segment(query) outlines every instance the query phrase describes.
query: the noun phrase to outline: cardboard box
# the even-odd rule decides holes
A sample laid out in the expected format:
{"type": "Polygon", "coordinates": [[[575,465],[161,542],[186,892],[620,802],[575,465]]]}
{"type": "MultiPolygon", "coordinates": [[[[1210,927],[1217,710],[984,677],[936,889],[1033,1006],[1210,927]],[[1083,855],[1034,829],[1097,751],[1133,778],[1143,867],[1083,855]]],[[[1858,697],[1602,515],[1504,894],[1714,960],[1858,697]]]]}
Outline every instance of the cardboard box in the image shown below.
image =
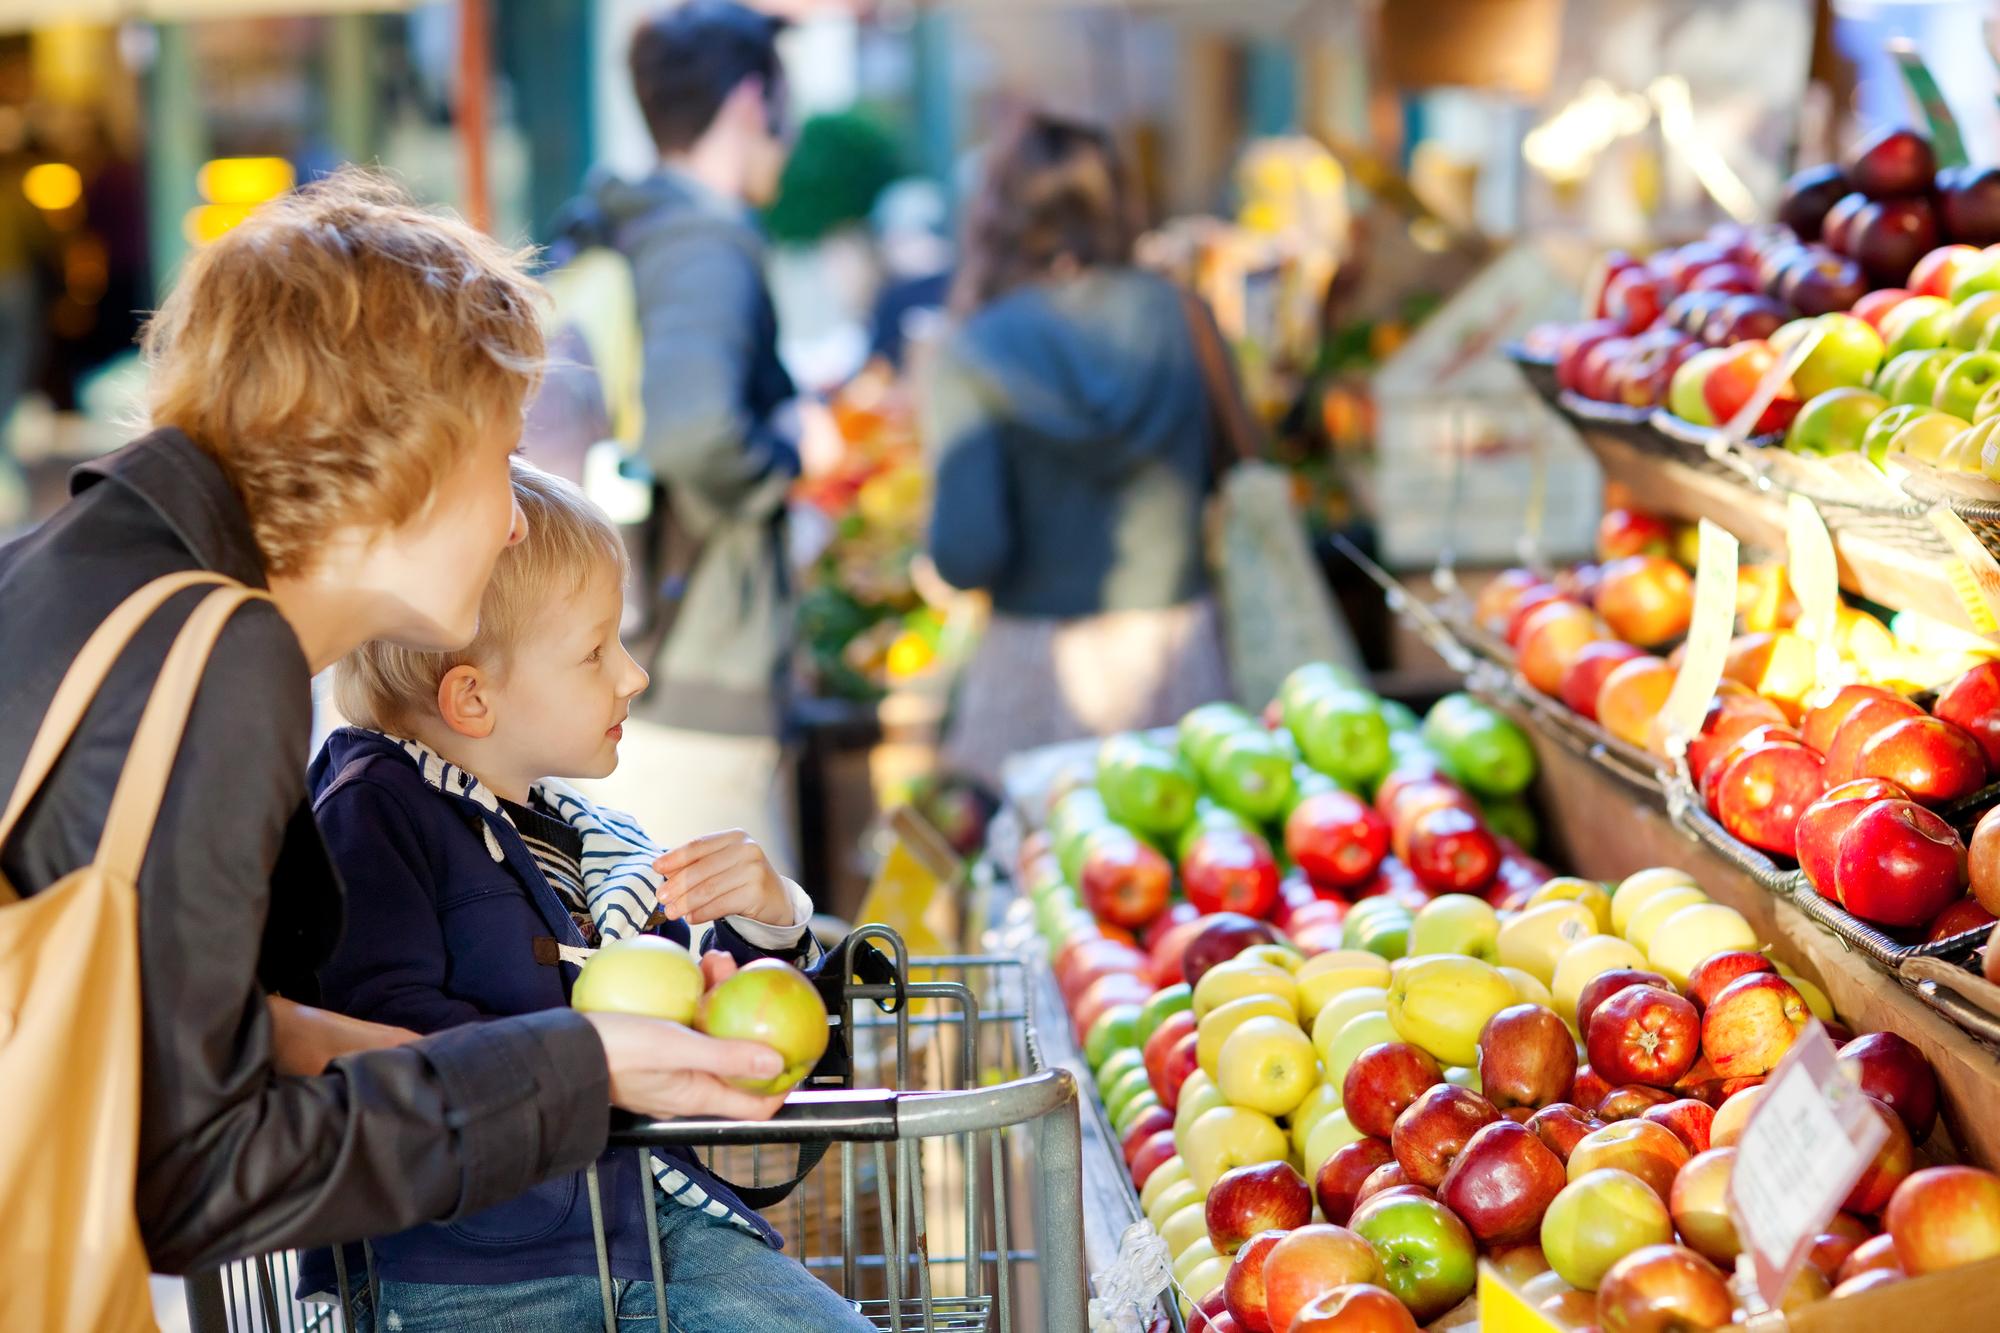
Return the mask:
{"type": "Polygon", "coordinates": [[[1788,1315],[1773,1312],[1741,1324],[1744,1333],[1883,1333],[1887,1330],[1911,1330],[1915,1333],[1957,1333],[2000,1328],[2000,1308],[1996,1308],[1995,1292],[2000,1290],[2000,1258],[1894,1284],[1844,1299],[1819,1301],[1788,1315]]]}

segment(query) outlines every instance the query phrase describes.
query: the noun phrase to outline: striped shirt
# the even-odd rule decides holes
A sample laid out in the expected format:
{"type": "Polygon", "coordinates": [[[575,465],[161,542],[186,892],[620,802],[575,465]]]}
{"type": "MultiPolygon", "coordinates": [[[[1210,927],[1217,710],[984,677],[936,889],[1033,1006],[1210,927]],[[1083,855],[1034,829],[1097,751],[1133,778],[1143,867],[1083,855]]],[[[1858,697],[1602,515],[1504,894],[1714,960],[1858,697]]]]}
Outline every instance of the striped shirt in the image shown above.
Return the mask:
{"type": "Polygon", "coordinates": [[[504,799],[499,802],[549,884],[554,889],[577,926],[586,947],[594,949],[600,946],[601,933],[590,911],[582,867],[584,844],[582,834],[559,816],[543,808],[539,797],[531,792],[528,806],[504,799]]]}

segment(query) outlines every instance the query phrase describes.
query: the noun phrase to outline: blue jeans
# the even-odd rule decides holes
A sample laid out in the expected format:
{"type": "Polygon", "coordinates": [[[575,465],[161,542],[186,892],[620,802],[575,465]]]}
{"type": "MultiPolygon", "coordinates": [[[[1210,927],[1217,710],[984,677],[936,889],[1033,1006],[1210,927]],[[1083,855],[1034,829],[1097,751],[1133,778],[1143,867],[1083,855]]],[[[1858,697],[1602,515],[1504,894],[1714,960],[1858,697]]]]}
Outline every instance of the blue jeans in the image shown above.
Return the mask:
{"type": "MultiPolygon", "coordinates": [[[[670,1329],[678,1333],[872,1333],[874,1327],[845,1300],[799,1264],[726,1221],[662,1200],[658,1212],[670,1329]]],[[[500,1285],[458,1285],[383,1281],[380,1285],[382,1318],[371,1318],[364,1281],[356,1298],[352,1327],[356,1333],[450,1333],[474,1329],[484,1333],[583,1333],[604,1328],[601,1289],[596,1276],[560,1276],[500,1285]]],[[[653,1282],[613,1279],[612,1294],[620,1330],[654,1329],[658,1320],[653,1282]]]]}

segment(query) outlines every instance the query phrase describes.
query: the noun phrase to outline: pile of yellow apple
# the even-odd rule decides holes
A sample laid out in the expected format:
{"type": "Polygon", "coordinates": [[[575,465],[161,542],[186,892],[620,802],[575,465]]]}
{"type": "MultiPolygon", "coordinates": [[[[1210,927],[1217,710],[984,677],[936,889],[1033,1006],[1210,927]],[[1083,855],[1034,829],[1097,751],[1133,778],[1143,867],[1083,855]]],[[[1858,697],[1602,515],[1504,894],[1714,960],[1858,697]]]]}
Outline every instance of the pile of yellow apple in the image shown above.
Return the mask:
{"type": "MultiPolygon", "coordinates": [[[[1478,1256],[1495,1258],[1562,1327],[1618,1326],[1612,1309],[1651,1298],[1665,1268],[1695,1303],[1683,1328],[1729,1323],[1735,1308],[1723,1276],[1738,1248],[1723,1198],[1735,1147],[1766,1078],[1814,1016],[1846,1040],[1819,988],[1764,956],[1749,921],[1674,869],[1648,869],[1613,887],[1572,877],[1549,879],[1515,912],[1460,893],[1434,897],[1412,913],[1406,947],[1307,953],[1222,915],[1187,939],[1185,981],[1100,1017],[1084,1047],[1148,1218],[1167,1244],[1191,1328],[1223,1333],[1325,1333],[1346,1327],[1326,1311],[1358,1301],[1387,1327],[1472,1325],[1478,1256]],[[1355,1285],[1381,1291],[1402,1313],[1392,1318],[1355,1285]]],[[[1898,1131],[1865,1178],[1798,1299],[1828,1296],[1848,1255],[1870,1237],[1936,1116],[1934,1079],[1913,1046],[1875,1033],[1843,1050],[1898,1131]]]]}

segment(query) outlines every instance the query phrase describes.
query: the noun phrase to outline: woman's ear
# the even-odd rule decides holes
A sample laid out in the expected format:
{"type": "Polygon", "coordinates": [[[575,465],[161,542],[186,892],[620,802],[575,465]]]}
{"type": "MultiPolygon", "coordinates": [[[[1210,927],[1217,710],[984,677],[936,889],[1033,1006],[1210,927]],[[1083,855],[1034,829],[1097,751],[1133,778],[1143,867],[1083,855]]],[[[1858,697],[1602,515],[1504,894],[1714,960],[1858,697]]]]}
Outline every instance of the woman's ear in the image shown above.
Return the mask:
{"type": "Polygon", "coordinates": [[[490,693],[492,682],[474,665],[462,664],[449,670],[439,682],[437,700],[439,715],[447,726],[462,736],[473,739],[484,739],[492,734],[497,720],[490,693]]]}

